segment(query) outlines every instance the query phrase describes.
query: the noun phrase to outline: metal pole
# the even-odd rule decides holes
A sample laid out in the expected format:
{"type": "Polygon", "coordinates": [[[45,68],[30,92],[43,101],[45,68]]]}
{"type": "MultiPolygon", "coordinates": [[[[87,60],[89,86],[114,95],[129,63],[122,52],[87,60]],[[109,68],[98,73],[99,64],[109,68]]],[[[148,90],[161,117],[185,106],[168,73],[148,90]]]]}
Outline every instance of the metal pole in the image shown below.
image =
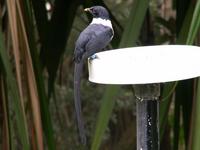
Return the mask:
{"type": "Polygon", "coordinates": [[[138,85],[134,87],[136,97],[137,97],[136,105],[137,123],[137,150],[159,150],[159,103],[158,98],[160,94],[160,86],[157,84],[150,84],[146,85],[138,85]]]}

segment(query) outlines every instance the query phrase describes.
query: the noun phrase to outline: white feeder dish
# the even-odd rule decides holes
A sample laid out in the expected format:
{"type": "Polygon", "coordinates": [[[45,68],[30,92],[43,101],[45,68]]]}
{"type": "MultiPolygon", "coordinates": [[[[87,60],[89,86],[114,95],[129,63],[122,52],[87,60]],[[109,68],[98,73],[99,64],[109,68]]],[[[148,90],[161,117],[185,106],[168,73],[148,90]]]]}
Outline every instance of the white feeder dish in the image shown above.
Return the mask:
{"type": "Polygon", "coordinates": [[[92,82],[106,84],[141,84],[160,83],[174,81],[182,80],[196,77],[200,76],[200,47],[195,46],[177,45],[162,45],[158,46],[154,46],[134,47],[118,49],[101,52],[94,54],[98,57],[92,60],[88,60],[89,76],[89,80],[92,82]]]}

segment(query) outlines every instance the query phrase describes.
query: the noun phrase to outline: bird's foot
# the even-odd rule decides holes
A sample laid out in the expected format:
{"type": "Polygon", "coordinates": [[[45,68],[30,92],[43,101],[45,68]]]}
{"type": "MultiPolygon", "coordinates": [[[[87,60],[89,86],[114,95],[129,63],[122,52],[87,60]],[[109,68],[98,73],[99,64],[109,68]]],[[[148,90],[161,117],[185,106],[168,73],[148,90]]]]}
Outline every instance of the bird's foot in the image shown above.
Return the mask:
{"type": "Polygon", "coordinates": [[[89,60],[90,62],[95,59],[96,59],[100,58],[95,54],[91,56],[90,55],[89,60]]]}

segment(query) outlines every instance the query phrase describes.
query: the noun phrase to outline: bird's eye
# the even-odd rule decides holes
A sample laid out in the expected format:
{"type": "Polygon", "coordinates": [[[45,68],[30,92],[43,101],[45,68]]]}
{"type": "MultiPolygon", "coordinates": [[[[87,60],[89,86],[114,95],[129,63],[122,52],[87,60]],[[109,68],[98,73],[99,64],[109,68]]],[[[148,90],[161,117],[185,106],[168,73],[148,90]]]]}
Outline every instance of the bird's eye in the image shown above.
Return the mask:
{"type": "Polygon", "coordinates": [[[98,16],[98,12],[94,10],[93,9],[93,14],[96,16],[98,16]]]}
{"type": "Polygon", "coordinates": [[[94,16],[98,16],[98,14],[97,10],[96,10],[92,8],[90,9],[92,13],[94,16]]]}

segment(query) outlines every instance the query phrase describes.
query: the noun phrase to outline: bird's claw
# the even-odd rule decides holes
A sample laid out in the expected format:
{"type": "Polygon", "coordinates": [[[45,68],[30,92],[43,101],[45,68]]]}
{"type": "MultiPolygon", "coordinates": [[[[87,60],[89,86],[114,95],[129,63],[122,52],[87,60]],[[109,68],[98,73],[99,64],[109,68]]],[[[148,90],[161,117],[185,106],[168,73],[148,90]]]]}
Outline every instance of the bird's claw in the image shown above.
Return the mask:
{"type": "Polygon", "coordinates": [[[96,59],[100,58],[98,56],[94,54],[95,55],[90,56],[89,59],[90,62],[95,59],[96,59]]]}

